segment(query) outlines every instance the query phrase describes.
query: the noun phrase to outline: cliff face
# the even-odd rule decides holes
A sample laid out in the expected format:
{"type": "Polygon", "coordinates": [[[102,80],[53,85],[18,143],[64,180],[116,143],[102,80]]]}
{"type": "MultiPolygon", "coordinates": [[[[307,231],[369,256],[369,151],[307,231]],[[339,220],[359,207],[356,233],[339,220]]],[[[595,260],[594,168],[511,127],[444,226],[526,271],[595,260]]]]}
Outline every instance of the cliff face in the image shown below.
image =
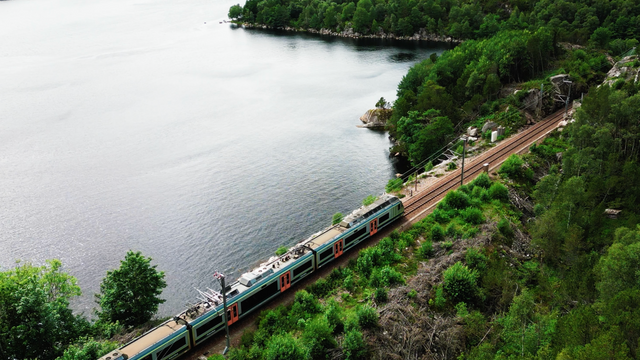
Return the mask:
{"type": "Polygon", "coordinates": [[[364,115],[359,118],[365,124],[360,127],[370,128],[383,129],[386,125],[386,123],[393,113],[393,109],[372,109],[367,111],[364,115]]]}

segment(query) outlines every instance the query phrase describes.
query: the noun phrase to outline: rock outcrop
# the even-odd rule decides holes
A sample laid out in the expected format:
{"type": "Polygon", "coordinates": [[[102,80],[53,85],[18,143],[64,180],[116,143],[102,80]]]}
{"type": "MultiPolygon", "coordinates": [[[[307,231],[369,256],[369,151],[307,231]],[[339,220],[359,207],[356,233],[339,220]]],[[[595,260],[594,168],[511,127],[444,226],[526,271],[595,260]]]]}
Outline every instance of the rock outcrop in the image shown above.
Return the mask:
{"type": "Polygon", "coordinates": [[[371,128],[376,128],[381,129],[385,127],[387,121],[391,116],[394,110],[390,109],[382,109],[376,108],[378,109],[372,109],[367,111],[364,115],[359,118],[365,124],[360,127],[371,128]]]}

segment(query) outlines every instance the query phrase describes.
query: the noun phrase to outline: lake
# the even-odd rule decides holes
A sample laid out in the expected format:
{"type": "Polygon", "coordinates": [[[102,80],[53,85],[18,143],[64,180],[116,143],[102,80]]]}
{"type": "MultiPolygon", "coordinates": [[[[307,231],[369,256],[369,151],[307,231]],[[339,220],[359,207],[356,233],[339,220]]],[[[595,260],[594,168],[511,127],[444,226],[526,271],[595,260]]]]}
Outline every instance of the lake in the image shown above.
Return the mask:
{"type": "Polygon", "coordinates": [[[0,269],[14,267],[16,258],[41,264],[47,259],[60,258],[66,271],[77,277],[84,294],[72,304],[75,310],[89,315],[95,305],[92,298],[107,270],[116,268],[128,249],[140,250],[165,272],[168,285],[159,314],[165,316],[177,313],[196,298],[195,288],[213,287],[212,273],[222,270],[231,280],[273,254],[280,245],[290,246],[329,225],[334,212],[349,213],[369,194],[379,194],[398,170],[389,156],[388,134],[357,128],[360,116],[382,96],[393,102],[397,84],[412,64],[446,48],[440,44],[344,39],[275,31],[247,30],[222,23],[233,1],[175,0],[10,0],[0,2],[0,167],[0,269]]]}

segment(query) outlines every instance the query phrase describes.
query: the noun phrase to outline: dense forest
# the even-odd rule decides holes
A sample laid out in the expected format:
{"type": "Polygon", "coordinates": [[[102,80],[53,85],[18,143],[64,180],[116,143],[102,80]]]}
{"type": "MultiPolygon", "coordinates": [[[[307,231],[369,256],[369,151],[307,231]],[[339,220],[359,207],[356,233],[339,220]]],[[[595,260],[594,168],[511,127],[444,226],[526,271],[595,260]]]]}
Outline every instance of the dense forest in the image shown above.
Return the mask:
{"type": "MultiPolygon", "coordinates": [[[[612,84],[592,88],[575,115],[575,122],[548,137],[542,144],[531,146],[529,155],[513,155],[502,165],[493,179],[484,174],[458,190],[450,192],[430,215],[405,232],[394,232],[375,246],[362,250],[357,259],[297,293],[293,304],[262,312],[254,330],[247,330],[228,356],[232,359],[637,359],[640,351],[640,274],[637,263],[640,255],[640,190],[634,182],[640,175],[639,154],[640,85],[633,78],[620,77],[612,84]],[[606,216],[607,208],[622,210],[617,216],[606,216]]],[[[640,69],[640,62],[634,57],[623,65],[637,73],[640,69]]]]}

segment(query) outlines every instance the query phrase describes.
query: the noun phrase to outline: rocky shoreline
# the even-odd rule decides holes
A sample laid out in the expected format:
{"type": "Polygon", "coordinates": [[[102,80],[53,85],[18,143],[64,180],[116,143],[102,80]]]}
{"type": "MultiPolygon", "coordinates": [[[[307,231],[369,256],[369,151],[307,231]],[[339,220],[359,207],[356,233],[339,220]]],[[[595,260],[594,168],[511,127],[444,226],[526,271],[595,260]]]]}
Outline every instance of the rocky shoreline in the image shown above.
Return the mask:
{"type": "Polygon", "coordinates": [[[315,34],[332,36],[357,39],[358,38],[369,38],[386,39],[399,40],[422,41],[445,42],[454,44],[458,44],[464,42],[461,40],[452,38],[452,37],[427,33],[426,29],[421,29],[412,36],[400,36],[393,34],[388,34],[381,31],[377,33],[365,35],[354,31],[353,28],[348,28],[340,32],[333,31],[328,29],[322,29],[318,30],[314,29],[305,29],[290,27],[288,26],[275,28],[265,25],[246,23],[241,23],[240,26],[249,29],[274,29],[295,32],[305,32],[315,34]]]}

